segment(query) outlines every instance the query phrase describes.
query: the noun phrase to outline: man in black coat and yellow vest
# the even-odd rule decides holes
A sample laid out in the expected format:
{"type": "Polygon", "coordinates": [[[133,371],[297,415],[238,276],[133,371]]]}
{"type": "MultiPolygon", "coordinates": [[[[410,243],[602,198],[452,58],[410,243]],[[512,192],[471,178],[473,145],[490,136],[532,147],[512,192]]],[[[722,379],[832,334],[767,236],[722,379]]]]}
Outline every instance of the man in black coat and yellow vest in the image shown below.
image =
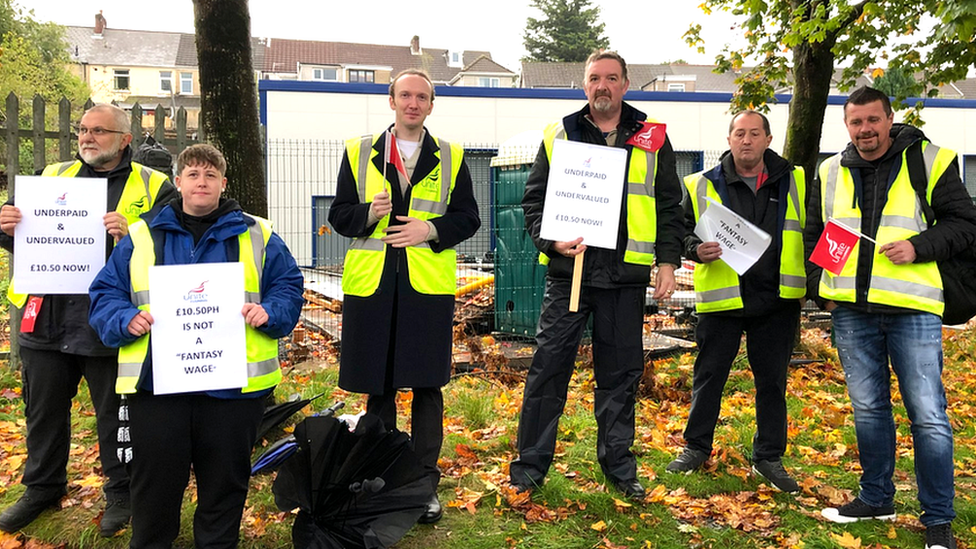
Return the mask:
{"type": "MultiPolygon", "coordinates": [[[[390,85],[390,108],[395,111],[395,122],[387,132],[348,140],[328,220],[338,233],[354,239],[346,256],[343,275],[343,332],[339,384],[345,390],[368,394],[367,413],[379,415],[389,429],[396,428],[396,390],[412,387],[412,443],[436,490],[440,475],[436,465],[442,442],[443,399],[440,388],[450,379],[456,263],[455,246],[473,235],[481,225],[462,146],[432,137],[423,125],[432,110],[435,89],[424,71],[408,69],[395,76],[390,85]]],[[[442,516],[441,507],[435,494],[420,522],[433,524],[442,516]]]]}
{"type": "MultiPolygon", "coordinates": [[[[108,504],[100,522],[102,536],[112,536],[124,527],[130,518],[128,477],[117,455],[117,440],[119,397],[115,392],[117,369],[117,350],[104,346],[88,323],[89,298],[87,294],[32,296],[16,293],[16,280],[12,280],[8,295],[12,303],[23,310],[28,301],[37,314],[33,321],[25,323],[19,336],[22,362],[28,455],[22,482],[28,487],[22,497],[0,515],[0,529],[11,533],[27,526],[46,509],[57,505],[66,490],[66,469],[70,439],[70,416],[71,402],[82,376],[86,378],[96,414],[102,470],[108,480],[103,488],[108,504]]],[[[144,214],[160,208],[178,194],[165,174],[133,162],[129,116],[121,109],[111,104],[98,104],[83,115],[78,128],[78,155],[76,160],[47,166],[42,172],[43,176],[107,178],[107,213],[102,220],[108,233],[106,257],[116,242],[128,233],[128,226],[144,214]]],[[[0,246],[12,253],[15,229],[22,216],[12,197],[0,210],[0,246]]]]}
{"type": "Polygon", "coordinates": [[[658,266],[654,298],[668,297],[675,289],[674,270],[680,261],[681,238],[683,234],[680,205],[681,190],[676,171],[674,152],[661,124],[646,122],[646,115],[621,100],[629,85],[625,61],[613,51],[592,53],[585,65],[584,88],[589,104],[546,128],[544,141],[528,179],[522,203],[527,230],[548,264],[546,290],[537,332],[537,347],[526,381],[518,434],[518,457],[510,466],[511,484],[519,492],[541,486],[554,456],[558,423],[563,410],[579,344],[588,319],[593,317],[593,350],[595,387],[594,408],[598,426],[597,457],[608,484],[630,498],[642,498],[645,490],[637,478],[637,462],[630,449],[634,441],[636,389],[643,371],[642,331],[645,296],[653,264],[658,266]],[[557,138],[627,150],[627,178],[624,183],[616,249],[588,248],[580,237],[563,243],[540,238],[553,146],[557,138]],[[579,312],[569,312],[571,280],[575,257],[585,250],[579,312]],[[656,134],[659,138],[635,139],[656,134]]]}
{"type": "Polygon", "coordinates": [[[699,352],[695,361],[691,408],[684,436],[687,446],[665,469],[673,473],[689,473],[701,466],[709,457],[721,405],[723,391],[744,332],[746,336],[746,350],[756,389],[756,428],[752,459],[754,472],[769,481],[776,489],[793,494],[800,489],[781,464],[787,443],[787,371],[799,321],[800,310],[806,287],[802,230],[805,223],[805,173],[768,148],[772,138],[767,117],[753,110],[735,114],[729,127],[729,150],[722,155],[719,166],[684,178],[688,192],[684,206],[686,223],[685,256],[697,262],[694,279],[698,322],[696,333],[699,352]],[[772,241],[758,260],[740,277],[722,258],[722,248],[717,241],[704,241],[693,232],[701,216],[709,207],[708,197],[721,204],[770,235],[772,241]]]}

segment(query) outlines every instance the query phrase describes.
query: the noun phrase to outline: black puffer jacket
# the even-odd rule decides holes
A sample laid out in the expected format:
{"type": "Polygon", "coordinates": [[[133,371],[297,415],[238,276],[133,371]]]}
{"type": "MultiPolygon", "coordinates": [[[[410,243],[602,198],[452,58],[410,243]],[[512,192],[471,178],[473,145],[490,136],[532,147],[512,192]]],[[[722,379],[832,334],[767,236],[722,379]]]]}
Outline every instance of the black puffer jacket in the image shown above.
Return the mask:
{"type": "MultiPolygon", "coordinates": [[[[667,137],[664,144],[658,152],[655,186],[657,235],[656,242],[656,260],[658,264],[680,265],[681,239],[684,233],[680,203],[682,192],[676,171],[675,156],[670,141],[667,137]]],[[[600,288],[612,288],[630,286],[647,286],[651,270],[647,266],[625,263],[623,257],[628,239],[626,202],[626,194],[621,209],[617,248],[613,250],[590,247],[585,252],[582,284],[600,288]]],[[[574,260],[551,250],[553,242],[540,237],[544,205],[549,172],[549,161],[543,144],[539,151],[527,181],[522,203],[527,229],[537,248],[550,257],[547,276],[555,278],[571,279],[574,260]]],[[[588,119],[589,105],[565,117],[563,123],[568,140],[606,146],[606,141],[599,129],[588,119]]],[[[645,114],[623,102],[620,122],[618,126],[615,146],[628,150],[628,163],[632,146],[624,143],[641,127],[639,122],[647,119],[645,114]]]]}
{"type": "MultiPolygon", "coordinates": [[[[944,259],[976,247],[976,209],[959,175],[958,159],[954,159],[933,188],[931,204],[937,221],[936,225],[909,239],[915,249],[917,263],[944,259]]],[[[894,124],[890,133],[892,144],[883,157],[873,162],[865,161],[851,143],[842,153],[841,165],[859,173],[862,184],[860,206],[862,214],[861,232],[872,238],[876,236],[883,209],[886,203],[889,184],[901,168],[903,151],[918,140],[928,140],[921,130],[904,124],[894,124]]],[[[843,304],[858,311],[871,313],[892,312],[914,312],[913,310],[868,303],[866,299],[876,246],[871,241],[861,240],[856,285],[856,302],[843,304]]],[[[821,216],[821,181],[810,187],[807,224],[804,234],[805,253],[808,258],[823,231],[824,221],[821,216]]],[[[807,296],[814,299],[822,309],[825,304],[818,291],[822,268],[807,261],[807,296]]]]}

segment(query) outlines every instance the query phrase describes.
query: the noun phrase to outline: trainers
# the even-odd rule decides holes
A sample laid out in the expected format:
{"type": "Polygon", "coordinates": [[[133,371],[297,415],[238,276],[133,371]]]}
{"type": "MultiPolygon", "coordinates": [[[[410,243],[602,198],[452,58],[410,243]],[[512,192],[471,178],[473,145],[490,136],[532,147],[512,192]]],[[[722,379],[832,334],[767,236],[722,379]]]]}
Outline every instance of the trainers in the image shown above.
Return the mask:
{"type": "Polygon", "coordinates": [[[826,508],[821,511],[822,516],[830,521],[838,523],[850,523],[865,520],[869,520],[873,519],[887,521],[894,520],[896,516],[893,505],[879,506],[877,507],[869,505],[859,498],[855,498],[854,500],[838,508],[826,508]]]}
{"type": "Polygon", "coordinates": [[[709,456],[703,452],[685,447],[677,458],[667,465],[666,472],[673,473],[680,473],[689,474],[703,465],[707,460],[709,456]]]}
{"type": "Polygon", "coordinates": [[[925,534],[926,543],[925,549],[956,549],[956,543],[952,531],[951,523],[944,523],[927,527],[925,534]]]}
{"type": "Polygon", "coordinates": [[[129,522],[131,515],[130,503],[128,499],[120,498],[121,499],[108,500],[103,514],[100,521],[100,535],[103,537],[112,537],[125,528],[129,522]]]}
{"type": "Polygon", "coordinates": [[[761,460],[754,463],[752,467],[752,471],[766,480],[776,489],[783,492],[792,494],[799,492],[800,489],[798,484],[788,473],[783,466],[781,460],[761,460]]]}
{"type": "Polygon", "coordinates": [[[3,511],[0,515],[0,530],[9,533],[17,532],[31,523],[49,508],[57,507],[65,492],[61,491],[50,497],[33,496],[26,492],[12,505],[3,511]]]}

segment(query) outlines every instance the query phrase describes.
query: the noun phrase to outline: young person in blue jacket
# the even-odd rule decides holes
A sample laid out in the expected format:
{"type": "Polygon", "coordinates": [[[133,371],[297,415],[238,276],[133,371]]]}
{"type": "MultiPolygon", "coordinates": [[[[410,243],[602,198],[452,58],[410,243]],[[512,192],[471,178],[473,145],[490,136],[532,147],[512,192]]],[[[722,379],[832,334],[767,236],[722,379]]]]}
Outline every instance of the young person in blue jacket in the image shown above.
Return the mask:
{"type": "Polygon", "coordinates": [[[192,466],[198,489],[198,500],[194,518],[194,538],[196,547],[231,547],[237,544],[250,473],[249,459],[267,395],[281,379],[277,358],[277,339],[293,331],[303,304],[303,277],[283,240],[271,231],[270,222],[244,213],[237,201],[220,197],[226,186],[226,161],[216,147],[200,144],[185,149],[178,157],[176,184],[181,196],[166,206],[154,218],[134,224],[128,236],[122,239],[91,286],[90,322],[105,345],[120,348],[117,392],[127,395],[132,455],[124,457],[131,480],[132,528],[131,548],[171,546],[180,531],[180,509],[192,466]],[[248,381],[244,388],[164,394],[154,394],[150,338],[152,323],[146,274],[151,265],[239,262],[244,263],[247,299],[242,311],[246,325],[248,381]]]}

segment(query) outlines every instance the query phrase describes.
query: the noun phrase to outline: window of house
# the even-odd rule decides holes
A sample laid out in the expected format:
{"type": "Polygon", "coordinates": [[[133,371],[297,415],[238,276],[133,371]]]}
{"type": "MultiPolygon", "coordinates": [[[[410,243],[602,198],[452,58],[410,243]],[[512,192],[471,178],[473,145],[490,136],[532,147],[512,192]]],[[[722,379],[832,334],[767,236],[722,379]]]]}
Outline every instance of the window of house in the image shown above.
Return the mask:
{"type": "Polygon", "coordinates": [[[114,75],[114,90],[130,90],[130,77],[128,69],[114,69],[113,73],[114,75]]]}
{"type": "Polygon", "coordinates": [[[668,87],[667,91],[672,92],[685,92],[685,83],[668,83],[668,87]]]}
{"type": "Polygon", "coordinates": [[[180,72],[180,94],[191,95],[193,94],[193,74],[189,72],[180,72]]]}
{"type": "Polygon", "coordinates": [[[314,68],[312,72],[313,72],[313,80],[330,81],[337,81],[337,70],[333,68],[314,68]]]}
{"type": "Polygon", "coordinates": [[[173,92],[173,75],[172,71],[159,71],[160,79],[160,90],[163,92],[173,92]]]}
{"type": "Polygon", "coordinates": [[[370,70],[348,70],[348,82],[353,83],[353,82],[364,83],[374,83],[374,71],[370,70]]]}
{"type": "Polygon", "coordinates": [[[500,79],[496,77],[479,77],[478,82],[478,86],[483,87],[487,87],[496,88],[500,87],[500,79]]]}

